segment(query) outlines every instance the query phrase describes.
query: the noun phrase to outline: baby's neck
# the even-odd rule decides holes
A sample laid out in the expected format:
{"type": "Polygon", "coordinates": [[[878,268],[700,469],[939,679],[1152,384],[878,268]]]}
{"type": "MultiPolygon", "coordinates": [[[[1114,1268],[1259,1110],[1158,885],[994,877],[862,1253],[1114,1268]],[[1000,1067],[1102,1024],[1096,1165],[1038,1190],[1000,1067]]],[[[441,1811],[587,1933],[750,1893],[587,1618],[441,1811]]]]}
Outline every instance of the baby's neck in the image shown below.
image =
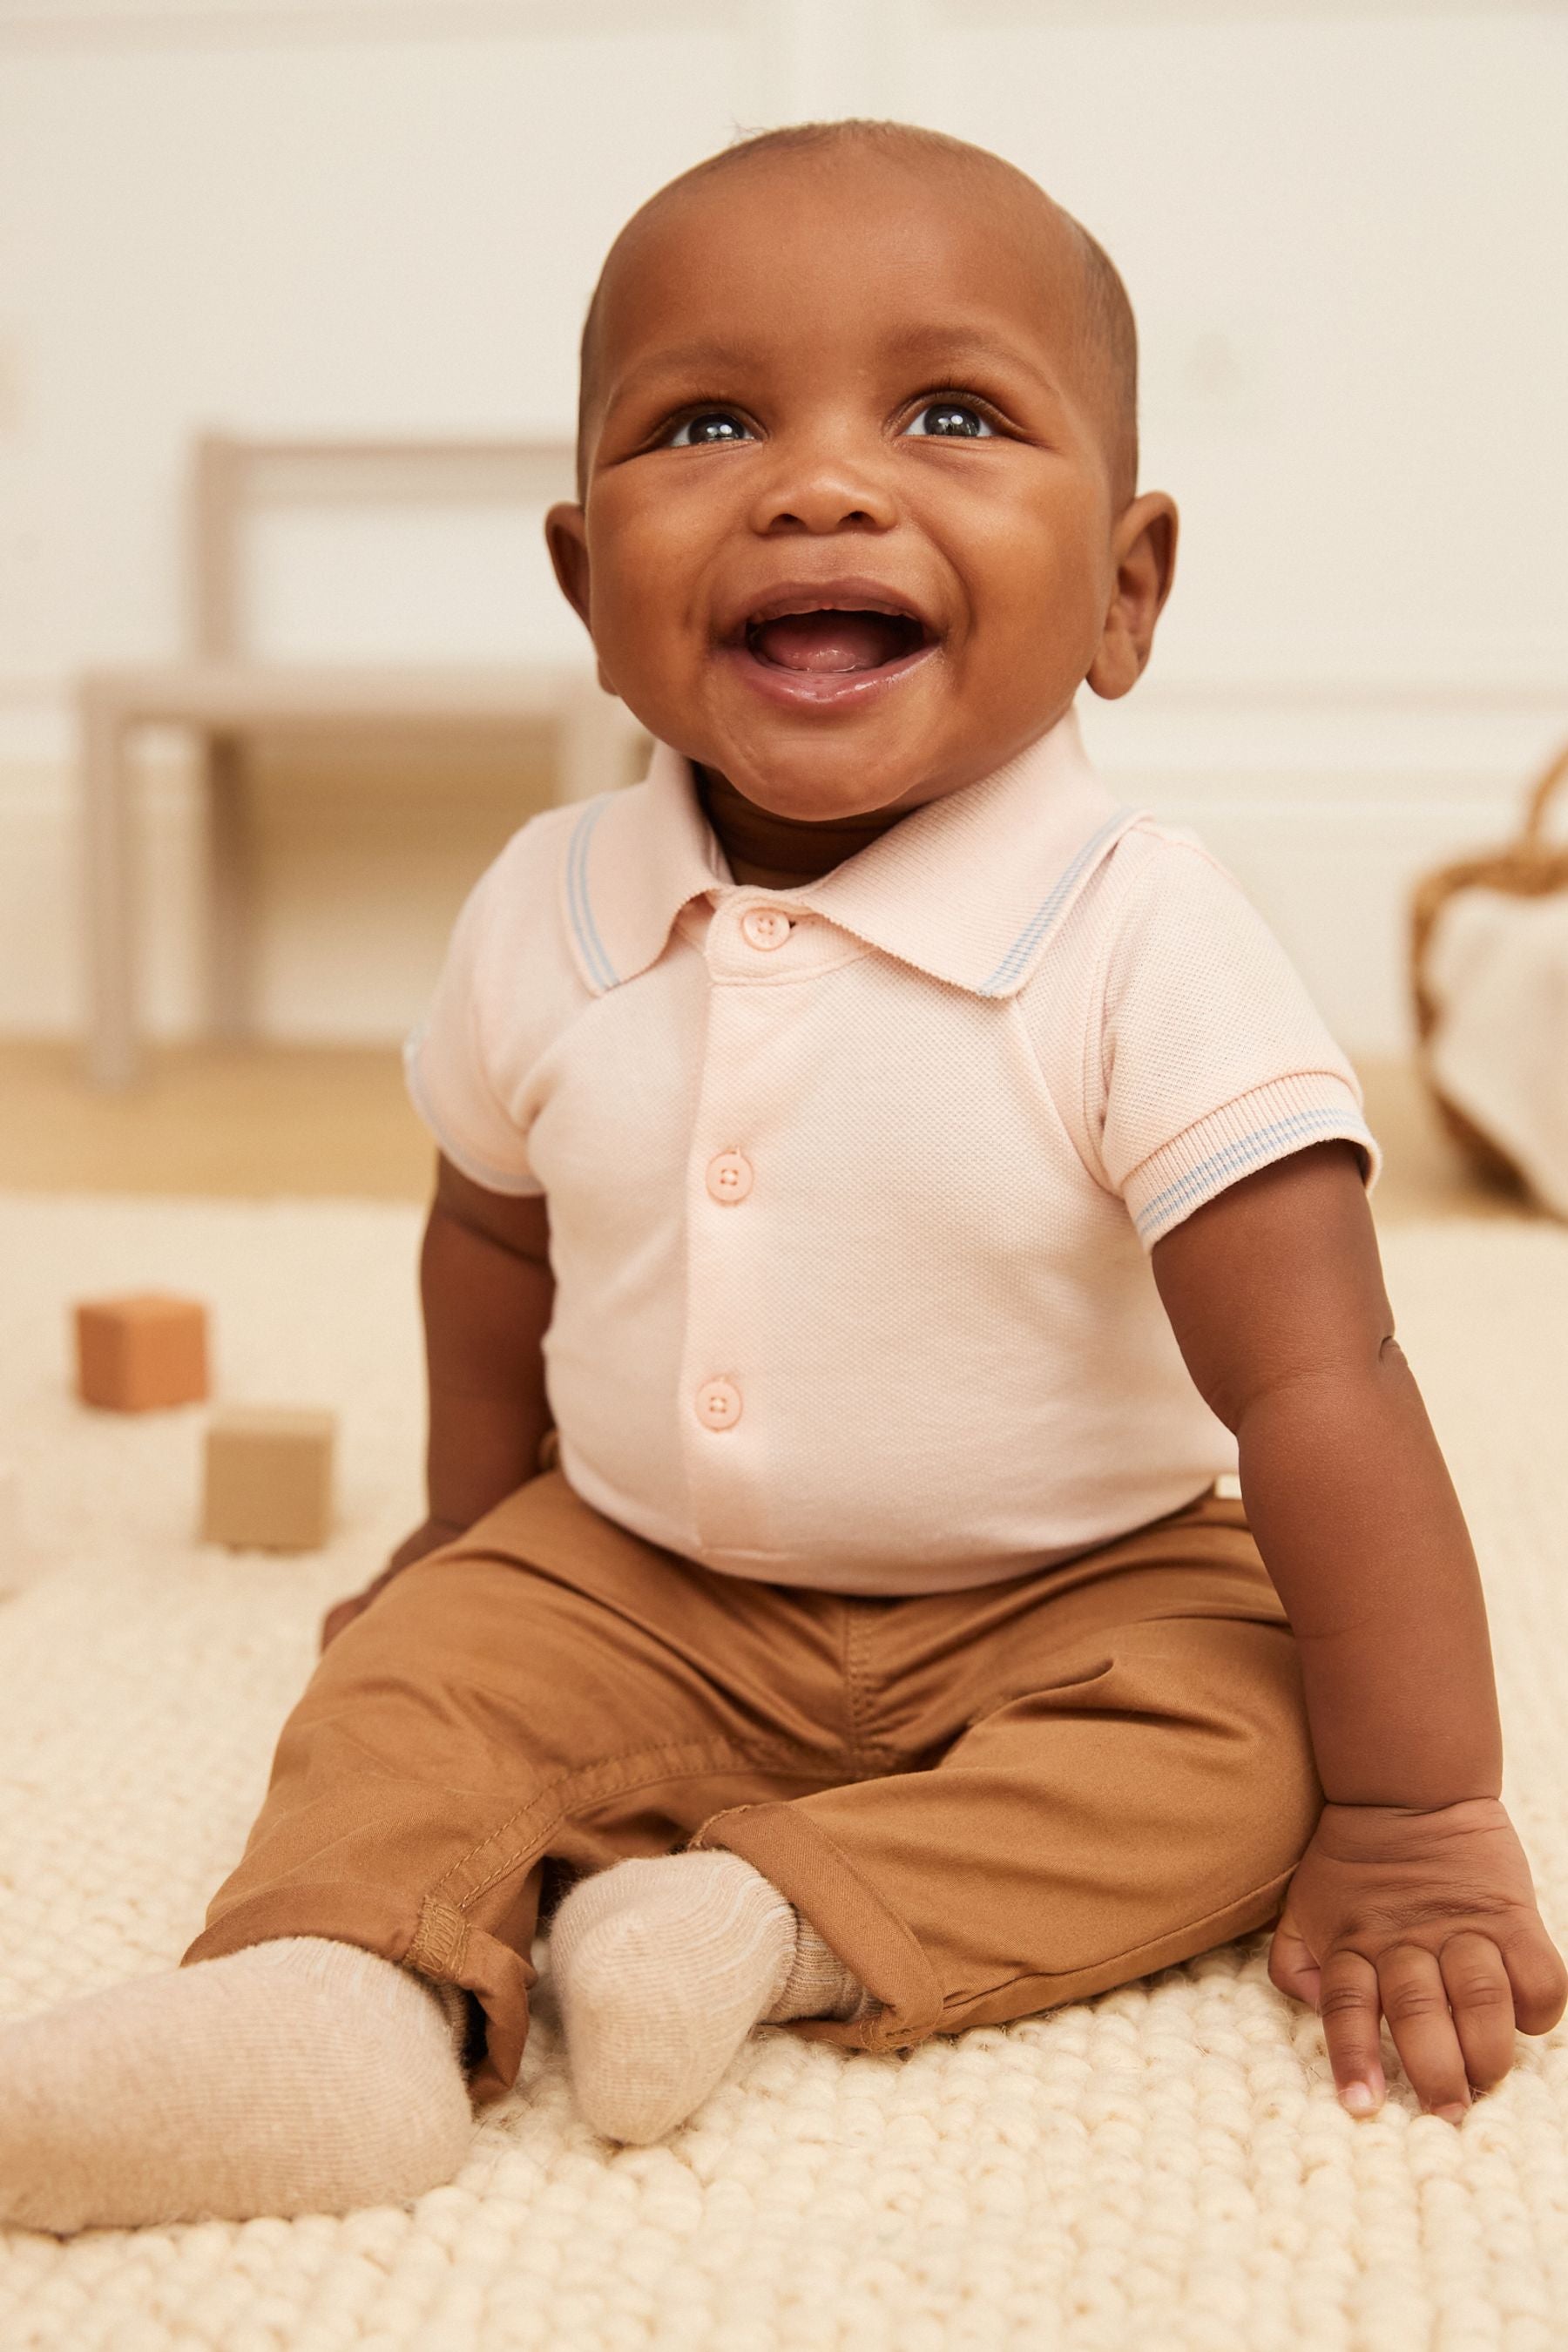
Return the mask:
{"type": "Polygon", "coordinates": [[[721,773],[693,764],[699,794],[736,882],[784,889],[822,877],[891,827],[909,811],[872,812],[837,822],[803,821],[776,815],[746,800],[721,773]]]}

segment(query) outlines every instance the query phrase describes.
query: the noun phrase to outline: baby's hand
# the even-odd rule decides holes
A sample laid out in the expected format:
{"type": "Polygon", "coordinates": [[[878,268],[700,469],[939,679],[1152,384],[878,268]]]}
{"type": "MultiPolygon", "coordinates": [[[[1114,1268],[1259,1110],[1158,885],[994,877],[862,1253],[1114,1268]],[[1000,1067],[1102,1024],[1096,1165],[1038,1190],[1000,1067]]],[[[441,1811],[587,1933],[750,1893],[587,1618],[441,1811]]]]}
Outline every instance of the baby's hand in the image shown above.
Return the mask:
{"type": "Polygon", "coordinates": [[[1336,2085],[1352,2112],[1373,2112],[1386,2092],[1379,2053],[1379,2015],[1384,2013],[1412,2087],[1428,2109],[1457,2124],[1469,2103],[1469,2085],[1486,2091],[1504,2077],[1514,2061],[1514,2030],[1541,2035],[1555,2026],[1568,2005],[1568,1971],[1539,1917],[1527,1857],[1500,1801],[1476,1798],[1435,1810],[1328,1803],[1297,1869],[1269,1949],[1269,1979],[1279,1989],[1319,2010],[1336,2085]]]}
{"type": "Polygon", "coordinates": [[[398,1547],[381,1573],[360,1593],[339,1601],[327,1612],[321,1626],[321,1647],[322,1652],[342,1631],[371,1603],[380,1591],[404,1569],[458,1537],[464,1530],[452,1524],[429,1517],[398,1547]]]}

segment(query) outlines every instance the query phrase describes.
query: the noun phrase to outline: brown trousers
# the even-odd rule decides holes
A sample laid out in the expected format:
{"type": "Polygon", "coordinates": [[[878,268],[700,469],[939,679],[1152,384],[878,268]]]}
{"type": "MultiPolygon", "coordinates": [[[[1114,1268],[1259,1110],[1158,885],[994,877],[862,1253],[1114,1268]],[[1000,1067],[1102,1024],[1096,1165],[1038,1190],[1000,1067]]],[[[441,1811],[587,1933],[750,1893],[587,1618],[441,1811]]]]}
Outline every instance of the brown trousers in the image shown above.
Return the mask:
{"type": "Polygon", "coordinates": [[[515,2079],[527,2029],[531,1946],[542,1916],[575,1877],[628,1857],[705,1845],[741,1853],[784,1892],[868,1988],[877,2004],[853,2021],[803,2021],[787,2031],[881,2051],[1079,2000],[1176,1963],[1273,1921],[1324,1802],[1310,1745],[1296,1642],[1237,1503],[1210,1496],[1067,1563],[977,1591],[900,1598],[852,1597],[719,1575],[636,1538],[580,1500],[555,1469],[528,1483],[458,1542],[406,1570],[328,1649],[281,1734],[268,1792],[238,1867],[216,1895],[188,1962],[292,1934],[341,1937],[467,1990],[476,2001],[472,2093],[482,2104],[515,2079]]]}

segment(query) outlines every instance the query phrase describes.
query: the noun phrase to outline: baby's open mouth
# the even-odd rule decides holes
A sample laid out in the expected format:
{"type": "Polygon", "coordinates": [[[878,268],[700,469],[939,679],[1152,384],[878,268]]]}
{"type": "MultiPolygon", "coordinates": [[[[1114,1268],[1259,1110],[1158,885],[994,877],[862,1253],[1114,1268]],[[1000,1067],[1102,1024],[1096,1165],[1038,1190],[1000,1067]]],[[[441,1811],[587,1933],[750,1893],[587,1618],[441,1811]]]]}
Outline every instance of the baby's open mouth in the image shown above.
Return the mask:
{"type": "Polygon", "coordinates": [[[753,656],[778,668],[808,673],[842,673],[882,667],[921,649],[928,641],[927,632],[913,615],[874,610],[826,608],[785,614],[746,625],[745,643],[753,656]]]}

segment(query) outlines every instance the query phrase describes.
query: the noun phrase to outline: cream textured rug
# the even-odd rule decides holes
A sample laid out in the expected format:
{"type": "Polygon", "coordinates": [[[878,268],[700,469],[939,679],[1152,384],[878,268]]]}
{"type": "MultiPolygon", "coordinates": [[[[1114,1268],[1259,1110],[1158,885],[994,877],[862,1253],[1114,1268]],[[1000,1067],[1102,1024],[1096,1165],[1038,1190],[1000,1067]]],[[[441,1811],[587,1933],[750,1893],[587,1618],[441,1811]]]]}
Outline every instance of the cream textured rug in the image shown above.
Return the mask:
{"type": "MultiPolygon", "coordinates": [[[[1269,1986],[1266,1934],[1085,2004],[889,2058],[846,2054],[764,2032],[693,2122],[662,2147],[617,2152],[576,2120],[547,2006],[529,2046],[519,2092],[482,2125],[461,2178],[406,2210],[55,2240],[0,2231],[0,2347],[113,2352],[981,2352],[1058,2346],[1069,2352],[1531,2352],[1568,2344],[1568,2029],[1519,2043],[1515,2071],[1454,2130],[1420,2114],[1384,2033],[1391,2096],[1377,2120],[1357,2126],[1334,2100],[1316,2016],[1269,1986]]],[[[20,1465],[27,1549],[1,1559],[0,1807],[0,2013],[11,2015],[174,1960],[239,1845],[262,1789],[277,1727],[309,1670],[321,1610],[365,1578],[419,1513],[420,1390],[413,1210],[347,1203],[263,1205],[0,1197],[0,1454],[20,1465]],[[302,1560],[229,1557],[193,1541],[203,1411],[125,1420],[81,1411],[68,1396],[66,1306],[74,1296],[142,1286],[195,1289],[214,1303],[221,1392],[229,1400],[335,1404],[342,1411],[342,1528],[328,1554],[302,1560]]],[[[1568,1230],[1523,1219],[1405,1226],[1386,1239],[1391,1291],[1481,1549],[1508,1742],[1507,1801],[1531,1858],[1548,1928],[1568,1943],[1568,1830],[1562,1806],[1568,1658],[1568,1230]]]]}

